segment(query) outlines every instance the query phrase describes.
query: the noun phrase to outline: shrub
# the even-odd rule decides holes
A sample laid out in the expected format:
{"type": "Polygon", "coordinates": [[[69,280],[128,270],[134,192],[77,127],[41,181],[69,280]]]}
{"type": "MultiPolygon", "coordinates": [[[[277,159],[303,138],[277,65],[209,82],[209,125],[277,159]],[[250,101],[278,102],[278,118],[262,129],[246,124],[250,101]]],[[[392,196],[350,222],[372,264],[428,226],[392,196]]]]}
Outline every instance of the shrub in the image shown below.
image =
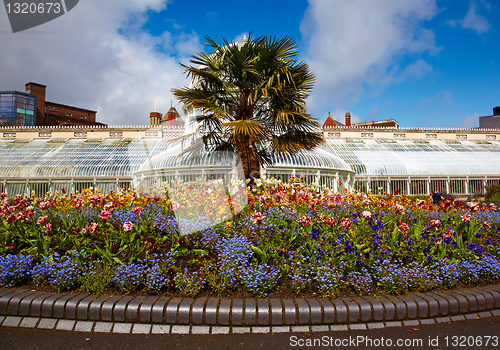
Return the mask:
{"type": "Polygon", "coordinates": [[[88,269],[85,274],[79,277],[80,288],[84,293],[95,294],[102,294],[108,290],[112,283],[113,270],[109,265],[100,260],[93,263],[92,268],[88,269]]]}
{"type": "Polygon", "coordinates": [[[489,201],[500,201],[500,184],[492,184],[486,187],[485,188],[485,199],[489,201]]]}
{"type": "Polygon", "coordinates": [[[206,283],[206,279],[204,274],[197,272],[199,271],[189,272],[186,268],[183,273],[178,274],[175,279],[176,285],[180,292],[185,295],[189,297],[195,297],[202,290],[206,283]]]}

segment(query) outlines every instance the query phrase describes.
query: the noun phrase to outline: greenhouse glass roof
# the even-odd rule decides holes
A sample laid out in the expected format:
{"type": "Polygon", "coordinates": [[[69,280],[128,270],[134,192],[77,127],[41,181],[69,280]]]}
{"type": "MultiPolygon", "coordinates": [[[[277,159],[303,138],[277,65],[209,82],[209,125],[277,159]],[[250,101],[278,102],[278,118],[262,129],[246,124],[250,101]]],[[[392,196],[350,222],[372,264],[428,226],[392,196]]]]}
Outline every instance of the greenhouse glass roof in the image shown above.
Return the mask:
{"type": "MultiPolygon", "coordinates": [[[[358,175],[388,176],[423,175],[435,176],[500,174],[500,141],[481,142],[463,141],[374,139],[327,139],[320,149],[310,152],[297,152],[291,155],[276,157],[275,167],[301,168],[305,167],[334,170],[352,170],[358,175]]],[[[129,178],[149,161],[148,169],[167,168],[181,165],[173,158],[166,157],[175,147],[168,138],[138,138],[34,139],[0,140],[0,179],[15,178],[19,179],[38,178],[46,179],[65,178],[93,178],[112,177],[129,178]]]]}
{"type": "Polygon", "coordinates": [[[0,177],[5,178],[18,177],[25,178],[35,177],[48,178],[101,177],[129,177],[147,158],[161,152],[169,147],[167,139],[105,139],[37,140],[29,142],[16,142],[0,140],[0,177]]]}
{"type": "Polygon", "coordinates": [[[448,142],[436,140],[428,141],[394,140],[390,139],[378,140],[369,139],[365,140],[357,139],[346,140],[340,139],[329,139],[323,148],[337,155],[350,165],[357,175],[383,175],[387,176],[396,175],[475,175],[500,174],[500,142],[494,141],[480,144],[469,141],[448,142]]]}

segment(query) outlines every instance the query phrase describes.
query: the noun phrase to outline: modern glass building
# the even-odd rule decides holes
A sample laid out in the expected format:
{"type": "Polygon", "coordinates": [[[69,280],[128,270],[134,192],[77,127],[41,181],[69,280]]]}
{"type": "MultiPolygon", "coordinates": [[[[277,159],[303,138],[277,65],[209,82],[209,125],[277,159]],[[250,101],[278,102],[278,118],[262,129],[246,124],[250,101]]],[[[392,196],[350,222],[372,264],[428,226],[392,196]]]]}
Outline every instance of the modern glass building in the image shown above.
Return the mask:
{"type": "MultiPolygon", "coordinates": [[[[261,173],[287,181],[291,176],[300,177],[306,184],[315,183],[334,190],[351,189],[374,193],[427,194],[438,191],[464,196],[483,191],[484,187],[492,183],[500,183],[500,130],[468,129],[406,129],[345,127],[324,131],[325,143],[313,152],[297,152],[292,155],[275,157],[273,165],[261,169],[261,173]]],[[[184,128],[172,127],[127,126],[123,127],[44,127],[9,126],[0,128],[0,190],[10,195],[29,193],[33,190],[40,196],[49,191],[78,191],[91,187],[106,191],[132,187],[137,188],[158,185],[173,179],[192,180],[197,177],[203,177],[203,168],[215,164],[207,159],[201,159],[198,165],[181,161],[173,140],[184,133],[184,128]]],[[[223,175],[231,172],[229,164],[219,164],[218,172],[223,175]]]]}
{"type": "Polygon", "coordinates": [[[0,126],[32,126],[36,125],[36,112],[37,100],[35,95],[16,91],[8,91],[4,92],[0,92],[0,126]]]}

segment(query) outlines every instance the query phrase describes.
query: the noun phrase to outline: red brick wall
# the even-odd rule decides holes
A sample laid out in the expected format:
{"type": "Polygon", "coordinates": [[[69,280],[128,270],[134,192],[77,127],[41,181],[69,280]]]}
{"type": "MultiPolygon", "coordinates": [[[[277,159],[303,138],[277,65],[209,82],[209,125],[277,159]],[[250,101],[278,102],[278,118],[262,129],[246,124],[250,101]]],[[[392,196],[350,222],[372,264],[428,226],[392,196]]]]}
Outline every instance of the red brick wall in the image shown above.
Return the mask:
{"type": "Polygon", "coordinates": [[[46,101],[47,113],[47,125],[62,125],[66,124],[79,125],[86,125],[95,123],[96,116],[96,112],[92,111],[64,105],[54,103],[46,101]]]}
{"type": "Polygon", "coordinates": [[[33,95],[36,95],[37,99],[37,108],[36,125],[44,125],[44,119],[46,104],[45,100],[46,90],[46,86],[41,84],[31,82],[26,84],[25,85],[25,91],[33,95]]]}

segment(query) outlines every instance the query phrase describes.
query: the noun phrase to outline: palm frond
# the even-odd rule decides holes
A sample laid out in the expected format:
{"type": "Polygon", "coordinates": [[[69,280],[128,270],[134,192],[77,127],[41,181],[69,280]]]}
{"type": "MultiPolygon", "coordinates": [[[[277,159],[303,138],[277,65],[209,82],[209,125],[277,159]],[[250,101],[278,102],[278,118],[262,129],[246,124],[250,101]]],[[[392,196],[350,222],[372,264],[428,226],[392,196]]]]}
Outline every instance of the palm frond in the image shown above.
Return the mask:
{"type": "Polygon", "coordinates": [[[263,124],[257,120],[248,119],[244,120],[237,120],[229,122],[223,124],[223,127],[227,127],[231,130],[233,135],[260,135],[264,134],[263,124]]]}

